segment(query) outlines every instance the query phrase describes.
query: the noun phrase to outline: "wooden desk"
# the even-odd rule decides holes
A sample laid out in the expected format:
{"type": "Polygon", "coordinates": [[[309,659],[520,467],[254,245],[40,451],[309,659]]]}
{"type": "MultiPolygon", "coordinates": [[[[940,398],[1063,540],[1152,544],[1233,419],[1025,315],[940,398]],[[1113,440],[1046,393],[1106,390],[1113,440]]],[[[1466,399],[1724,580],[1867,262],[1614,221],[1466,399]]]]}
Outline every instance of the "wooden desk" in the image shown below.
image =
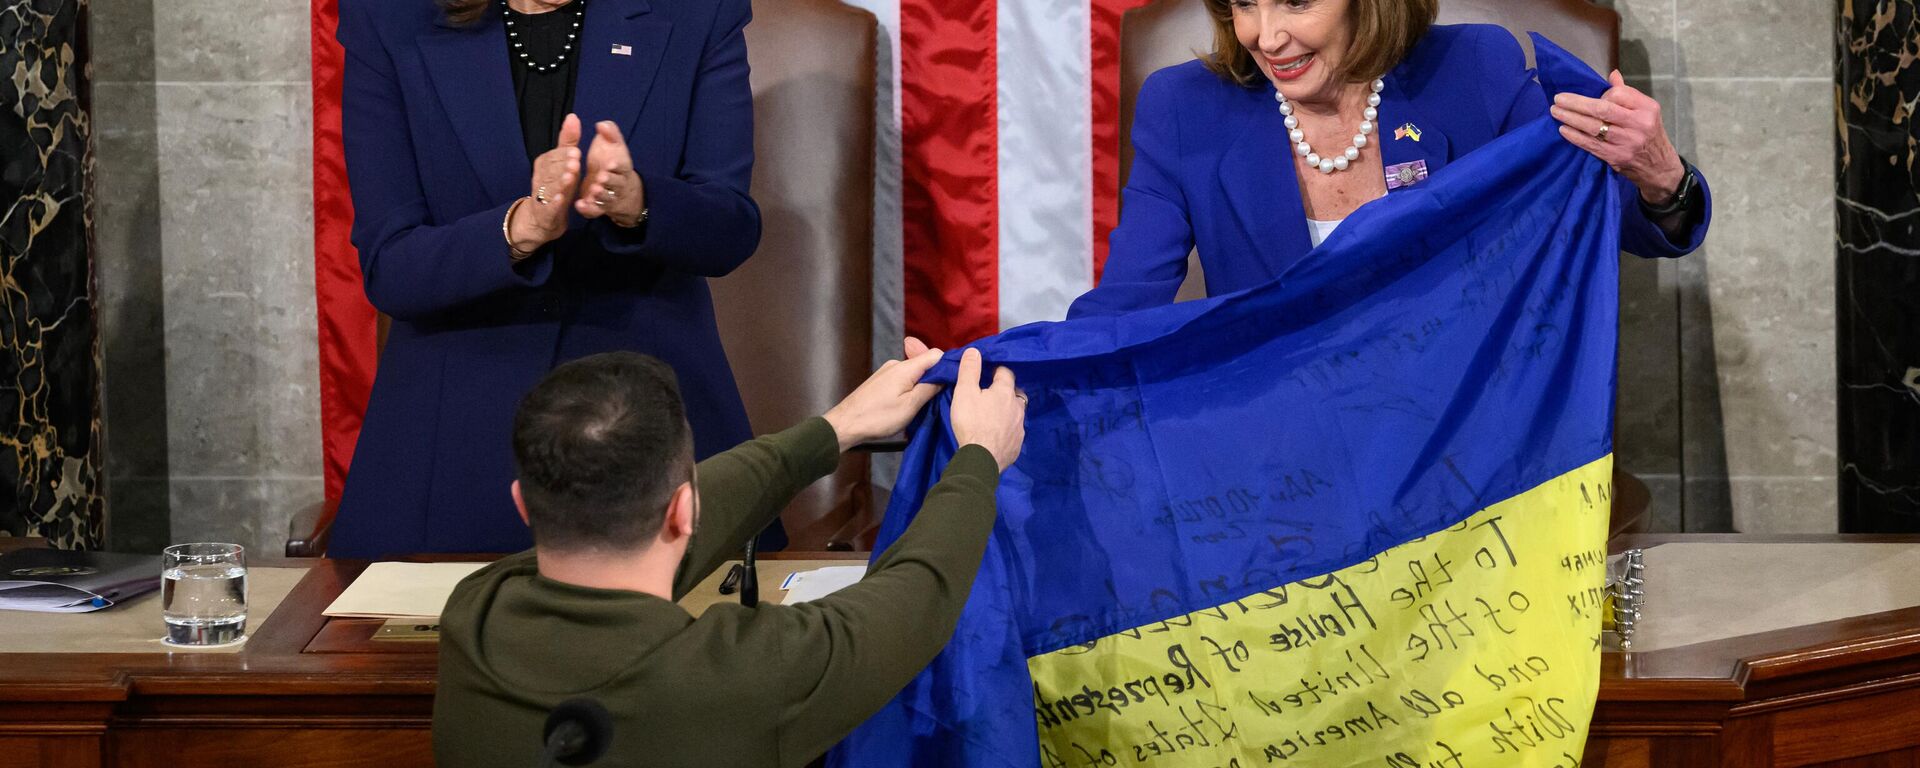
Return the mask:
{"type": "Polygon", "coordinates": [[[319,613],[365,564],[321,560],[237,654],[0,654],[0,767],[77,768],[83,766],[147,767],[201,765],[314,767],[432,764],[429,731],[437,659],[431,654],[308,654],[301,651],[327,622],[319,613]]]}
{"type": "MultiPolygon", "coordinates": [[[[1599,701],[1584,764],[1588,768],[1651,766],[1700,767],[1817,766],[1845,768],[1920,766],[1920,606],[1647,652],[1605,654],[1599,701]]],[[[1653,535],[1628,535],[1612,543],[1615,550],[1669,543],[1895,543],[1920,545],[1920,536],[1805,536],[1653,535]]],[[[1780,563],[1814,577],[1840,563],[1780,563]]]]}
{"type": "MultiPolygon", "coordinates": [[[[240,766],[430,766],[429,733],[436,661],[432,643],[367,643],[377,622],[323,619],[319,612],[364,568],[362,563],[321,561],[239,654],[0,654],[0,767],[175,766],[189,753],[193,764],[240,766]]],[[[1918,607],[1650,652],[1606,654],[1598,709],[1586,758],[1587,768],[1814,766],[1845,768],[1920,765],[1920,611],[1918,607]]],[[[1920,542],[1920,537],[1798,537],[1634,536],[1626,544],[1717,541],[1920,542]]],[[[861,555],[834,553],[767,556],[810,559],[859,559],[861,555]]]]}
{"type": "MultiPolygon", "coordinates": [[[[237,654],[0,654],[0,768],[176,768],[183,766],[318,768],[432,766],[430,727],[437,659],[435,643],[368,641],[381,621],[324,618],[320,613],[366,566],[365,561],[262,561],[261,565],[312,564],[310,572],[237,654]]],[[[762,583],[778,578],[780,561],[802,559],[864,561],[865,553],[765,553],[762,583]]],[[[762,595],[780,594],[764,585],[762,595]]]]}

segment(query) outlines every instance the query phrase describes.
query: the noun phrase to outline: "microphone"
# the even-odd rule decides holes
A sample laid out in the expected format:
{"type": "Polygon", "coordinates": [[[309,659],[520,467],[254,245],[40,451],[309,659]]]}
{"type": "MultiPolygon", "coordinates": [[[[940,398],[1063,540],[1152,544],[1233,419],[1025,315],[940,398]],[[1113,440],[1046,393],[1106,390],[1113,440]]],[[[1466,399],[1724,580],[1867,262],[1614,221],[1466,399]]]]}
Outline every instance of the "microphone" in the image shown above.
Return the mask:
{"type": "Polygon", "coordinates": [[[741,581],[739,585],[741,605],[748,608],[757,607],[759,597],[756,561],[757,537],[747,540],[744,553],[741,581]]]}
{"type": "Polygon", "coordinates": [[[562,702],[553,709],[546,721],[543,734],[545,741],[542,765],[550,768],[555,765],[581,766],[590,764],[605,754],[611,742],[613,726],[611,715],[605,707],[591,698],[577,697],[562,702]]]}

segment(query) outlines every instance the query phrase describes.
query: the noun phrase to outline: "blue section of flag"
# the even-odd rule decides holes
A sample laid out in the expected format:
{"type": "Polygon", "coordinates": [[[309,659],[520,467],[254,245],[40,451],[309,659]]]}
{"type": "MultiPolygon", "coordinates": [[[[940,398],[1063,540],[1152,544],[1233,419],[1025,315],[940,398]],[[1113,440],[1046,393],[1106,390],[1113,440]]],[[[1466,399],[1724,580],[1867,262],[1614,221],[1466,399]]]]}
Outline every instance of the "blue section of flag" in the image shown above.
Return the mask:
{"type": "MultiPolygon", "coordinates": [[[[1617,312],[1618,200],[1605,165],[1561,139],[1551,118],[1543,118],[1459,160],[1425,183],[1357,210],[1328,241],[1278,280],[1250,291],[1125,315],[1023,326],[977,344],[990,365],[1011,366],[1030,400],[1024,456],[1003,477],[996,531],[954,638],[933,665],[834,752],[834,766],[1031,766],[1039,757],[1027,658],[1350,566],[1601,457],[1611,451],[1617,312]]],[[[879,545],[898,538],[954,449],[944,397],[915,422],[879,545]]],[[[1598,96],[1608,85],[1577,60],[1535,35],[1541,80],[1548,89],[1598,96]]],[[[928,377],[952,381],[957,352],[928,377]]]]}

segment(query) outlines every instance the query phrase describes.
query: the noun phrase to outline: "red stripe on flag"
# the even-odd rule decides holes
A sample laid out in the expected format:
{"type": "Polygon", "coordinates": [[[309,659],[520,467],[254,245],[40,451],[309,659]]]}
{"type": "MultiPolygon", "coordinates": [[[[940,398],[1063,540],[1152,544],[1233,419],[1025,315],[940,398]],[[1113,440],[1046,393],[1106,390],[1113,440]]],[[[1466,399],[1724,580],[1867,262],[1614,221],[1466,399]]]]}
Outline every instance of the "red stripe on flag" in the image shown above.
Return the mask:
{"type": "Polygon", "coordinates": [[[313,0],[311,7],[311,35],[313,125],[313,186],[315,253],[315,288],[318,322],[321,423],[326,498],[338,500],[352,458],[373,381],[377,358],[377,314],[365,298],[357,255],[349,240],[353,214],[341,138],[341,109],[343,53],[336,40],[337,0],[313,0]]]}
{"type": "Polygon", "coordinates": [[[998,271],[997,76],[996,9],[994,0],[900,0],[903,260],[905,331],[935,346],[951,348],[999,331],[998,271]]]}
{"type": "Polygon", "coordinates": [[[1093,232],[1092,283],[1098,286],[1108,256],[1110,232],[1117,226],[1119,216],[1121,67],[1122,52],[1121,39],[1125,13],[1150,4],[1156,0],[1091,0],[1090,41],[1092,93],[1091,121],[1093,190],[1092,211],[1093,232]]]}

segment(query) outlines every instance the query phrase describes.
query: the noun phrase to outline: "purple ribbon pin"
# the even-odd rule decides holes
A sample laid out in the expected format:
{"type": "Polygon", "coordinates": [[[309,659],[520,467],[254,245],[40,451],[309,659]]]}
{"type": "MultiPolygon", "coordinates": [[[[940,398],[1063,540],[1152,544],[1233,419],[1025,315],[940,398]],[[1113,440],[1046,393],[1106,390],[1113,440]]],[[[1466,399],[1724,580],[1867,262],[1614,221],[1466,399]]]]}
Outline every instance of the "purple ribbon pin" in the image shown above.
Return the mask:
{"type": "Polygon", "coordinates": [[[1390,191],[1405,187],[1411,186],[1426,179],[1428,175],[1427,164],[1423,159],[1385,167],[1386,188],[1390,191]]]}

